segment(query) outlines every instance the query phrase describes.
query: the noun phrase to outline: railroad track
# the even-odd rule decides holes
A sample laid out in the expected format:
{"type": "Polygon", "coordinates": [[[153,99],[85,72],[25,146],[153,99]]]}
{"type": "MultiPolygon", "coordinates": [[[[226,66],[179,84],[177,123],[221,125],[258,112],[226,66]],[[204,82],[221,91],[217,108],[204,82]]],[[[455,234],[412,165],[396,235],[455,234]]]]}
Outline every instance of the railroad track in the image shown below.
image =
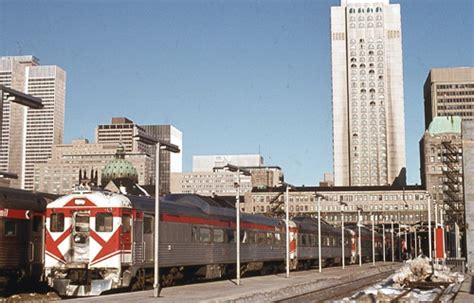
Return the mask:
{"type": "Polygon", "coordinates": [[[390,276],[395,270],[393,270],[381,273],[371,276],[349,281],[336,285],[329,287],[324,288],[311,292],[297,295],[285,298],[276,302],[294,303],[305,302],[318,302],[334,300],[346,297],[352,294],[356,291],[373,284],[390,276]]]}

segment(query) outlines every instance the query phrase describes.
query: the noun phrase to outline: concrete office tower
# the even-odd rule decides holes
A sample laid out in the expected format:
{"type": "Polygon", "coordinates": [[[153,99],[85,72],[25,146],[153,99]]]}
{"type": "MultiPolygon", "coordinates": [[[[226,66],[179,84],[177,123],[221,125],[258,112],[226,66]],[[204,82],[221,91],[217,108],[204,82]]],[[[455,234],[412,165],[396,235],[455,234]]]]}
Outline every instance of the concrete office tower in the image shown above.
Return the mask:
{"type": "Polygon", "coordinates": [[[121,144],[125,147],[125,152],[149,152],[150,148],[149,146],[132,138],[135,136],[141,135],[146,133],[144,129],[129,119],[124,117],[113,117],[110,124],[102,124],[97,126],[96,131],[96,143],[105,144],[109,143],[119,145],[117,144],[121,144]]]}
{"type": "Polygon", "coordinates": [[[405,182],[405,137],[404,114],[402,47],[400,6],[396,4],[389,4],[389,0],[341,0],[341,6],[331,8],[332,84],[333,112],[333,152],[334,180],[336,186],[371,186],[405,182]]]}
{"type": "Polygon", "coordinates": [[[464,120],[474,120],[474,67],[456,67],[454,68],[435,68],[431,70],[424,85],[425,128],[427,129],[435,116],[459,116],[464,120]]]}
{"type": "Polygon", "coordinates": [[[228,164],[245,167],[254,167],[263,166],[263,157],[258,154],[250,154],[248,155],[199,155],[193,156],[193,172],[212,172],[215,167],[222,167],[228,164]]]}
{"type": "Polygon", "coordinates": [[[465,217],[467,258],[468,267],[472,273],[474,270],[474,121],[466,121],[462,121],[462,140],[464,155],[463,159],[464,185],[465,217]]]}
{"type": "Polygon", "coordinates": [[[0,83],[7,86],[42,99],[44,107],[40,109],[29,109],[13,104],[4,104],[2,127],[2,140],[0,150],[0,168],[18,174],[19,178],[16,182],[12,182],[12,186],[29,190],[33,190],[33,182],[34,164],[43,163],[51,156],[51,145],[62,143],[63,139],[64,126],[65,90],[66,73],[57,66],[40,66],[38,59],[33,56],[14,56],[12,57],[0,57],[0,83]]]}
{"type": "MultiPolygon", "coordinates": [[[[161,193],[171,193],[170,184],[170,173],[182,173],[182,157],[183,153],[182,146],[183,145],[182,138],[182,132],[173,126],[171,125],[142,125],[141,127],[144,129],[147,135],[159,140],[179,146],[180,152],[178,153],[174,153],[164,150],[160,151],[160,165],[159,169],[160,173],[160,180],[161,185],[160,190],[161,193]]],[[[155,148],[151,147],[151,154],[155,160],[155,148]]]]}

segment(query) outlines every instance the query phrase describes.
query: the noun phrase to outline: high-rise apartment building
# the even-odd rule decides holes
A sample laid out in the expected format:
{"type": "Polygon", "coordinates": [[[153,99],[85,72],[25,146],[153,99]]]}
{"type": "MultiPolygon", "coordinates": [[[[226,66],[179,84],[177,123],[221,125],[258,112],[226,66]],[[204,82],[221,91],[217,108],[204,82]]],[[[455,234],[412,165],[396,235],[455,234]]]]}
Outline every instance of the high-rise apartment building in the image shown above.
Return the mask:
{"type": "Polygon", "coordinates": [[[11,57],[0,57],[0,84],[40,98],[43,104],[43,108],[39,109],[26,108],[17,104],[6,102],[4,106],[2,124],[2,133],[0,151],[0,169],[9,171],[18,175],[18,180],[12,182],[12,186],[29,190],[33,189],[34,164],[39,163],[45,163],[51,155],[51,145],[62,143],[64,130],[65,88],[66,74],[60,67],[53,65],[49,66],[39,65],[38,59],[33,56],[13,56],[11,57]]]}
{"type": "Polygon", "coordinates": [[[160,156],[160,193],[166,194],[170,192],[170,172],[182,172],[182,135],[181,131],[170,125],[147,125],[143,126],[136,124],[130,119],[123,117],[114,117],[110,124],[99,125],[96,129],[96,142],[103,144],[124,144],[125,152],[142,153],[146,153],[151,156],[153,160],[153,164],[148,175],[151,178],[144,185],[155,184],[155,146],[146,144],[133,138],[136,136],[147,136],[177,145],[180,148],[181,152],[175,154],[168,151],[161,151],[160,156]]]}
{"type": "Polygon", "coordinates": [[[424,85],[425,128],[427,129],[435,116],[458,116],[465,120],[474,120],[474,67],[455,67],[453,68],[435,68],[431,70],[424,85]]]}
{"type": "Polygon", "coordinates": [[[405,151],[404,103],[403,86],[402,40],[400,6],[396,4],[390,4],[388,0],[341,0],[341,6],[331,7],[332,87],[333,111],[333,151],[334,181],[336,186],[367,186],[386,185],[405,182],[405,168],[406,164],[405,151]]]}

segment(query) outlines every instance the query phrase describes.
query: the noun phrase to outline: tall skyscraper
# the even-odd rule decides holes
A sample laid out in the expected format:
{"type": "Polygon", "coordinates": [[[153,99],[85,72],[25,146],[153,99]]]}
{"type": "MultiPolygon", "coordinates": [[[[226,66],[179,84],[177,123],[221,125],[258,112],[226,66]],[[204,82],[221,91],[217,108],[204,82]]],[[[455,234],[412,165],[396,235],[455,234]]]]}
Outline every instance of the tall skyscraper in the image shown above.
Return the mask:
{"type": "Polygon", "coordinates": [[[424,87],[425,119],[425,128],[428,129],[430,124],[436,116],[458,116],[465,120],[474,120],[474,67],[456,67],[452,68],[435,68],[431,70],[425,82],[424,87]]]}
{"type": "MultiPolygon", "coordinates": [[[[174,153],[164,150],[160,150],[160,165],[159,169],[160,175],[160,192],[165,193],[171,193],[171,173],[182,173],[182,159],[183,151],[182,132],[173,126],[171,125],[142,125],[141,127],[144,129],[147,135],[159,140],[176,145],[180,148],[180,153],[174,153]]],[[[151,147],[151,154],[155,160],[155,148],[151,147]]]]}
{"type": "Polygon", "coordinates": [[[386,185],[405,182],[405,138],[403,82],[402,45],[400,5],[390,4],[388,0],[341,0],[341,6],[331,7],[332,85],[333,113],[333,151],[334,181],[336,186],[363,186],[386,185]]]}
{"type": "Polygon", "coordinates": [[[33,56],[13,56],[11,57],[0,57],[0,84],[10,87],[25,93],[41,98],[44,106],[42,109],[36,109],[26,108],[13,103],[5,102],[4,107],[2,125],[2,140],[0,148],[0,168],[17,174],[19,178],[16,182],[12,182],[12,186],[29,190],[33,189],[34,164],[39,163],[45,163],[51,155],[51,148],[53,144],[59,144],[63,142],[64,126],[65,91],[66,73],[59,67],[54,65],[48,66],[39,65],[39,60],[33,56]]]}

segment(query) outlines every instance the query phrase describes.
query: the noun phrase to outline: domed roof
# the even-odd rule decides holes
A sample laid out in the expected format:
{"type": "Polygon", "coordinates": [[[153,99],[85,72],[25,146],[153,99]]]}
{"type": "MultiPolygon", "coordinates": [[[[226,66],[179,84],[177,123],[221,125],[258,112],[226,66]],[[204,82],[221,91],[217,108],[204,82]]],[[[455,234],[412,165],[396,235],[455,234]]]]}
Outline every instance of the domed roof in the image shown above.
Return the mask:
{"type": "Polygon", "coordinates": [[[125,159],[125,153],[124,149],[121,144],[117,149],[117,151],[115,155],[115,159],[112,160],[103,168],[102,173],[101,181],[104,186],[112,180],[117,179],[124,178],[129,179],[137,183],[138,181],[138,174],[136,169],[131,162],[125,159]]]}

